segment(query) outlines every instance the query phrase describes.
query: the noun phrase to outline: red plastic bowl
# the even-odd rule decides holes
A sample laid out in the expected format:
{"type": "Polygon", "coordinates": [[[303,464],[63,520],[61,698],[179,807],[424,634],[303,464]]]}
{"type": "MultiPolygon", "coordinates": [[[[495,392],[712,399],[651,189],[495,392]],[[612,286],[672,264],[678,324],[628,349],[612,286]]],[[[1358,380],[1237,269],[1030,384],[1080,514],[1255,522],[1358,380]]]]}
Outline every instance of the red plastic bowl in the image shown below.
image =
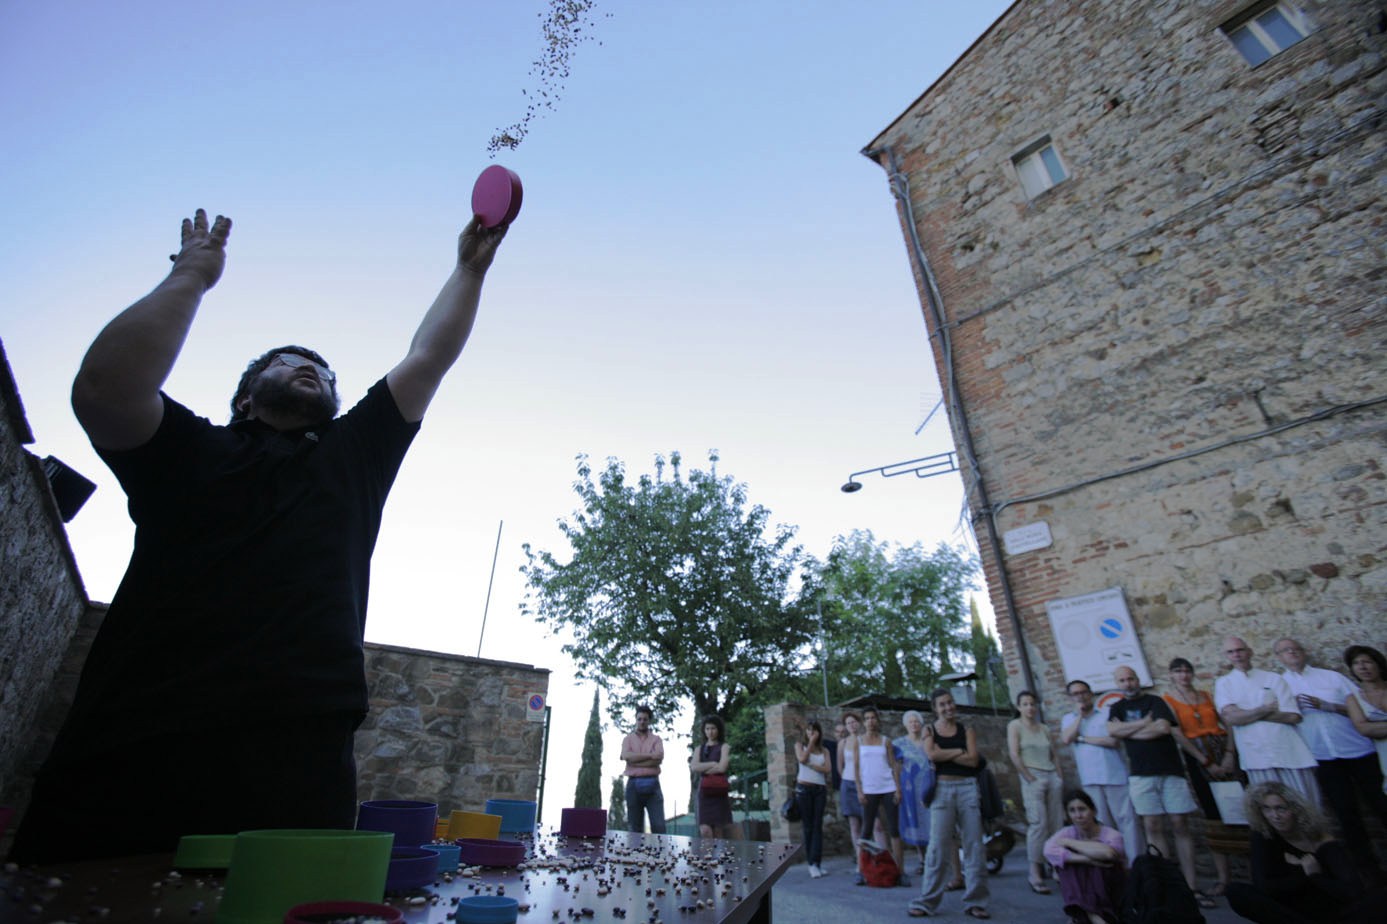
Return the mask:
{"type": "Polygon", "coordinates": [[[468,838],[462,838],[455,841],[460,849],[460,864],[468,866],[516,866],[524,860],[526,851],[523,843],[518,841],[468,838]]]}

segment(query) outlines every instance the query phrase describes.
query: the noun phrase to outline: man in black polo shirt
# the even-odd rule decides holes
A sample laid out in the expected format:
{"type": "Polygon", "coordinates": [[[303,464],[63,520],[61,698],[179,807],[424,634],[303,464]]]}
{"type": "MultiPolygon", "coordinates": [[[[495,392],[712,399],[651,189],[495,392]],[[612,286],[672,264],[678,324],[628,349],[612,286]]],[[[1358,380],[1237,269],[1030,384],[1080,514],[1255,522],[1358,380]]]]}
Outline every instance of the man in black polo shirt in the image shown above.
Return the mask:
{"type": "Polygon", "coordinates": [[[484,277],[506,229],[485,230],[477,218],[461,233],[454,270],[426,314],[404,358],[341,418],[335,376],[321,355],[300,346],[277,347],[251,362],[233,395],[231,425],[215,426],[161,392],[205,294],[221,277],[231,222],[200,211],[182,227],[182,246],[166,279],[108,324],[89,348],[73,386],[73,407],[81,424],[126,491],[137,532],[130,564],[90,651],[70,713],[39,776],[11,858],[34,863],[171,851],[180,836],[273,827],[352,827],[356,808],[353,733],[367,711],[362,649],[371,557],[388,491],[431,398],[465,344],[477,312],[484,277]]]}
{"type": "MultiPolygon", "coordinates": [[[[1172,857],[1162,821],[1168,818],[1174,837],[1179,865],[1191,890],[1197,890],[1192,834],[1186,816],[1197,809],[1193,793],[1185,777],[1183,761],[1174,734],[1178,733],[1178,723],[1168,704],[1158,696],[1141,693],[1139,677],[1131,667],[1121,666],[1114,673],[1115,682],[1123,697],[1109,708],[1108,735],[1123,742],[1130,763],[1129,794],[1136,813],[1141,818],[1148,843],[1155,845],[1166,858],[1172,857]]],[[[1212,906],[1212,902],[1200,895],[1201,905],[1212,906]]]]}

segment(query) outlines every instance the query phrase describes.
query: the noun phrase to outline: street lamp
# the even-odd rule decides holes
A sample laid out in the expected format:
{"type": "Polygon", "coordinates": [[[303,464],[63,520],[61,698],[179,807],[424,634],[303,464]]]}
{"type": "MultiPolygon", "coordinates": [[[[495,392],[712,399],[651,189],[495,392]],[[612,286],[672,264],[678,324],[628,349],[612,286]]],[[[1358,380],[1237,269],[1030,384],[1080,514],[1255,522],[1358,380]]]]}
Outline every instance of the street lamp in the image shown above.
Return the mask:
{"type": "Polygon", "coordinates": [[[854,493],[862,489],[863,484],[855,479],[860,475],[879,473],[886,478],[913,473],[919,478],[926,478],[959,471],[956,453],[951,451],[851,473],[848,480],[840,489],[844,493],[854,493]]]}

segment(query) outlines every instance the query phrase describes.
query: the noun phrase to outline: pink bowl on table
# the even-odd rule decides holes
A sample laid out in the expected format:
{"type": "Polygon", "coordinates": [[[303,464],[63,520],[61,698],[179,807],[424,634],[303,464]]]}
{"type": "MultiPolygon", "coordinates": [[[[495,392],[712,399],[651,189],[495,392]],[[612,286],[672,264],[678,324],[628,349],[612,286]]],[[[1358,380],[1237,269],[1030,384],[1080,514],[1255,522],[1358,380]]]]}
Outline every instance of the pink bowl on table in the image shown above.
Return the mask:
{"type": "Polygon", "coordinates": [[[517,841],[474,838],[461,838],[455,841],[460,849],[459,860],[461,865],[470,866],[515,866],[524,861],[526,850],[524,843],[517,841]]]}
{"type": "Polygon", "coordinates": [[[561,822],[560,833],[569,837],[592,838],[604,837],[607,830],[607,810],[599,808],[566,808],[561,810],[561,822]]]}

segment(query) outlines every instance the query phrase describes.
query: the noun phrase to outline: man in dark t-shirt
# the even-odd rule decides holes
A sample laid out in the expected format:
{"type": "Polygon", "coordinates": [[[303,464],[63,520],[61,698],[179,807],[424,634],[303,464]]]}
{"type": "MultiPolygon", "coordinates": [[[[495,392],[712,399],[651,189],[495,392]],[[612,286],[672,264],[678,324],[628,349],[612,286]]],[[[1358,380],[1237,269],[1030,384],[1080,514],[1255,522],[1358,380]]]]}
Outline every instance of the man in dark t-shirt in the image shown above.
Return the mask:
{"type": "Polygon", "coordinates": [[[251,362],[236,387],[229,426],[212,425],[162,392],[204,295],[221,278],[231,221],[199,211],[182,227],[182,246],[166,279],[110,322],[91,345],[73,385],[73,406],[80,423],[125,490],[136,531],[132,558],[88,655],[70,712],[39,775],[10,858],[37,864],[173,850],[183,834],[233,833],[254,828],[351,828],[356,810],[353,734],[367,710],[363,649],[370,562],[386,499],[400,464],[444,375],[460,355],[475,318],[484,277],[505,232],[473,220],[460,235],[455,270],[426,314],[404,358],[340,418],[336,377],[320,354],[298,345],[274,348],[251,362]]]}
{"type": "MultiPolygon", "coordinates": [[[[1184,775],[1184,768],[1176,737],[1179,726],[1169,706],[1161,697],[1141,692],[1139,677],[1130,666],[1116,668],[1114,679],[1123,697],[1109,708],[1108,734],[1122,742],[1130,762],[1129,795],[1135,811],[1141,818],[1148,842],[1155,845],[1168,859],[1171,855],[1163,821],[1168,818],[1174,837],[1179,864],[1190,888],[1197,891],[1193,840],[1186,816],[1197,808],[1193,793],[1184,775]]],[[[1200,895],[1201,904],[1213,902],[1200,895]]]]}

